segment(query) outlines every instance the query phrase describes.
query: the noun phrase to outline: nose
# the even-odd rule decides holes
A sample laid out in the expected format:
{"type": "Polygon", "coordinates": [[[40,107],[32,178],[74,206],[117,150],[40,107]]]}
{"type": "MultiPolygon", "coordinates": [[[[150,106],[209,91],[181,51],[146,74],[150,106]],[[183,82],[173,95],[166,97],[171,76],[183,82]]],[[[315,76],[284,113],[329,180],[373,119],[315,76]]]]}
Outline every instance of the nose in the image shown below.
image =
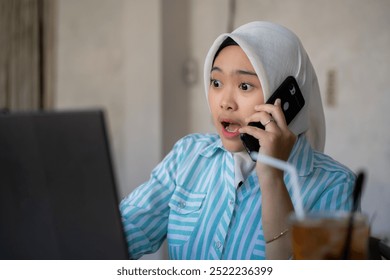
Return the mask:
{"type": "Polygon", "coordinates": [[[234,97],[234,94],[232,90],[228,90],[223,93],[223,97],[221,99],[220,105],[221,109],[225,110],[229,110],[233,111],[237,110],[237,106],[238,107],[234,97]]]}

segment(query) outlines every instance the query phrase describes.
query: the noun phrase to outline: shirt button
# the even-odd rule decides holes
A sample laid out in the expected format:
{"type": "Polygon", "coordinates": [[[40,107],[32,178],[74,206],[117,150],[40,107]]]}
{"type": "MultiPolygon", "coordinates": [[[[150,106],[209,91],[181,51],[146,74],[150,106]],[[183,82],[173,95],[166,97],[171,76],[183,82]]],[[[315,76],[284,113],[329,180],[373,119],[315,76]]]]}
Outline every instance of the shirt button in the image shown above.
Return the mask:
{"type": "Polygon", "coordinates": [[[178,206],[181,208],[185,208],[186,204],[184,201],[180,201],[182,202],[179,202],[178,206]]]}
{"type": "Polygon", "coordinates": [[[215,245],[217,249],[221,248],[222,244],[220,241],[216,241],[218,242],[215,242],[215,245]]]}
{"type": "Polygon", "coordinates": [[[234,205],[234,200],[232,198],[229,202],[230,205],[234,205]]]}

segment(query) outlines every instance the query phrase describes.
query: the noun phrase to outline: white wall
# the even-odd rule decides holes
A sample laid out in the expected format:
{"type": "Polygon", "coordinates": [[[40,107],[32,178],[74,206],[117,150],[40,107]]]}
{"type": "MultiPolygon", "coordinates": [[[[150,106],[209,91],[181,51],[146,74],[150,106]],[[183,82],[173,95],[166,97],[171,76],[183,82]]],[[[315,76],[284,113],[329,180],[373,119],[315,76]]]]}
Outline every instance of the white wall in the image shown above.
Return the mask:
{"type": "MultiPolygon", "coordinates": [[[[390,144],[389,117],[387,111],[390,107],[390,88],[387,83],[390,72],[390,16],[390,0],[330,0],[326,1],[316,0],[237,0],[235,27],[253,20],[267,20],[283,24],[295,32],[301,39],[316,69],[323,97],[327,126],[327,136],[325,152],[355,171],[362,169],[367,171],[368,176],[362,201],[362,210],[372,217],[372,233],[380,237],[390,239],[390,224],[388,216],[390,212],[390,185],[388,181],[388,171],[390,167],[390,144]],[[327,95],[328,72],[335,70],[335,106],[330,106],[326,103],[327,95]]],[[[191,28],[192,38],[192,52],[201,62],[216,36],[227,31],[227,17],[229,0],[191,0],[192,8],[191,28]]],[[[208,110],[203,92],[203,83],[198,83],[191,91],[192,108],[190,119],[191,131],[212,131],[211,123],[208,118],[208,110]]]]}
{"type": "Polygon", "coordinates": [[[160,2],[156,0],[150,1],[134,0],[130,1],[124,0],[109,1],[103,0],[60,0],[58,7],[58,54],[57,85],[55,103],[56,108],[78,108],[101,107],[105,109],[109,123],[111,135],[112,148],[117,169],[117,176],[121,191],[121,196],[128,193],[137,185],[149,178],[150,171],[160,159],[161,149],[161,107],[160,67],[161,59],[160,48],[161,44],[159,27],[160,19],[160,2]]]}

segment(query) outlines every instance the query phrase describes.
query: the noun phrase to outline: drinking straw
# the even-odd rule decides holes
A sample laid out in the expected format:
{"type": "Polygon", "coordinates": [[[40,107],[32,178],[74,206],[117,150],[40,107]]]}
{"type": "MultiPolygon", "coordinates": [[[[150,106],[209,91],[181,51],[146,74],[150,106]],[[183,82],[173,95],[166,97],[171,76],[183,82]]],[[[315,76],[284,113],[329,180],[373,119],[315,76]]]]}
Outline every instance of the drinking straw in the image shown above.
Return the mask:
{"type": "Polygon", "coordinates": [[[292,189],[292,198],[295,203],[293,204],[294,206],[295,214],[297,219],[300,220],[304,219],[305,215],[303,205],[302,197],[301,197],[296,168],[291,164],[287,162],[277,159],[276,158],[255,152],[251,152],[250,156],[257,161],[271,166],[277,168],[286,172],[290,175],[291,179],[292,189]]]}

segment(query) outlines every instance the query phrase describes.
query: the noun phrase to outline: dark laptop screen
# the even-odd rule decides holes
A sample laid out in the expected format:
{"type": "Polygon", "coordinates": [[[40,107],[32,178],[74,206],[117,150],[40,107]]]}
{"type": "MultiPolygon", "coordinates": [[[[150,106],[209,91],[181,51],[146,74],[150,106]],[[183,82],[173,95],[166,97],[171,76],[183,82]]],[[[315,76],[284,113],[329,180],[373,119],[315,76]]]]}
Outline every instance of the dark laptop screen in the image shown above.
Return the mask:
{"type": "Polygon", "coordinates": [[[13,113],[0,115],[0,259],[128,259],[127,249],[118,208],[118,200],[103,112],[99,110],[84,111],[13,113]]]}

